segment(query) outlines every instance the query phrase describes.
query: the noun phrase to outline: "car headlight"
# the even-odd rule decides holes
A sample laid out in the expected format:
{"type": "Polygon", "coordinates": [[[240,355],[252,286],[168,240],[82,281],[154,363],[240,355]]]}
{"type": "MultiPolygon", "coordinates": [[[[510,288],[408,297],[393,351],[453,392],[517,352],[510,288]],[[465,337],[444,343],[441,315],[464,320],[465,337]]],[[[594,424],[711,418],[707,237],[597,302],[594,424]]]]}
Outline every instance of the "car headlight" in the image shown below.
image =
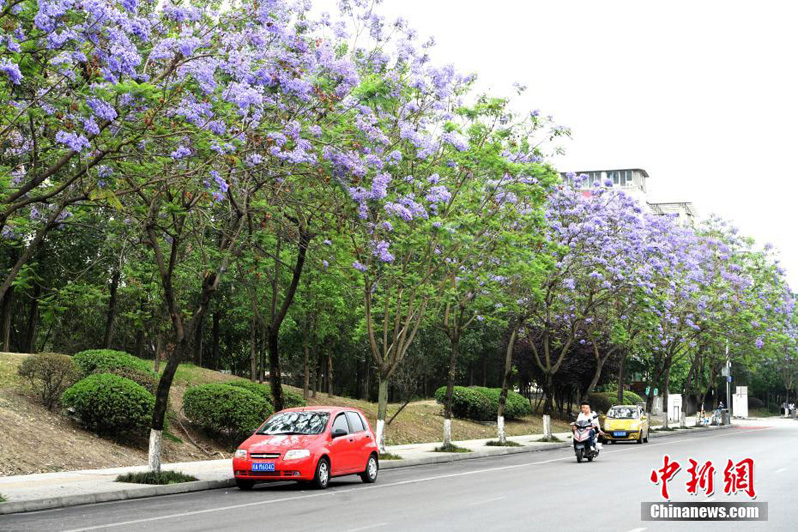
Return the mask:
{"type": "Polygon", "coordinates": [[[306,449],[302,449],[298,450],[288,450],[283,458],[285,460],[292,460],[306,458],[310,457],[310,451],[306,449]]]}
{"type": "Polygon", "coordinates": [[[246,459],[247,457],[247,450],[245,449],[237,449],[235,453],[235,458],[240,459],[246,459]]]}

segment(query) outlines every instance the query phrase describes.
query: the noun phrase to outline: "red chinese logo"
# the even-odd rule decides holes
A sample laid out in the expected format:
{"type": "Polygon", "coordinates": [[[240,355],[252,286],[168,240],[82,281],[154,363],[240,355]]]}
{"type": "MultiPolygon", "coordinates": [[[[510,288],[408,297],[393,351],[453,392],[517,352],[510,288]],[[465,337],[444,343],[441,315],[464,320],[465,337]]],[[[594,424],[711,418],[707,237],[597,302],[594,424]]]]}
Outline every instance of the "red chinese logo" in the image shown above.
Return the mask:
{"type": "Polygon", "coordinates": [[[753,474],[754,464],[753,459],[747,458],[735,464],[729,459],[726,467],[724,471],[724,492],[729,495],[734,494],[741,491],[747,493],[751,499],[756,497],[754,486],[753,474]]]}
{"type": "Polygon", "coordinates": [[[664,463],[662,468],[657,470],[652,470],[650,477],[650,481],[655,484],[661,484],[661,493],[663,498],[668,500],[670,499],[668,491],[667,483],[679,470],[681,466],[678,462],[671,461],[669,455],[664,455],[664,463]]]}
{"type": "Polygon", "coordinates": [[[689,459],[691,466],[687,471],[691,478],[686,484],[687,488],[687,493],[695,495],[699,488],[708,496],[714,494],[714,477],[715,469],[711,461],[707,461],[699,469],[698,464],[694,459],[689,459]]]}

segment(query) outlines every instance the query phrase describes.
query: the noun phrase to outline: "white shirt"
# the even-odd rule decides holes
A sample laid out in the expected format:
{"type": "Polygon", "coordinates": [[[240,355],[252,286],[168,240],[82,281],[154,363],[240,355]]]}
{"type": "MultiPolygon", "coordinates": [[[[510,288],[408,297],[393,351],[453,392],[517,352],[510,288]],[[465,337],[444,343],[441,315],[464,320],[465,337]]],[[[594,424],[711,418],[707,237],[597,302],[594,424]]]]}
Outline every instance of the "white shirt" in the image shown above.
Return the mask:
{"type": "Polygon", "coordinates": [[[599,427],[598,418],[595,413],[591,411],[589,414],[584,414],[581,410],[576,420],[577,422],[582,421],[587,421],[591,423],[594,427],[599,427]]]}

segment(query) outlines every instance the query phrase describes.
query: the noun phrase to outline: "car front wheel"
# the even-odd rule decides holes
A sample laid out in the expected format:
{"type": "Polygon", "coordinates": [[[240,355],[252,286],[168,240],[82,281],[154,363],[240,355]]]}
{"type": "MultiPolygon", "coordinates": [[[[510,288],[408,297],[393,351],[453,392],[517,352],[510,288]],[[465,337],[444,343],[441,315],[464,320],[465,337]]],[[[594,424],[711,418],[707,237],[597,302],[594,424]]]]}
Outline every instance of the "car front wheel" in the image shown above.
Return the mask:
{"type": "Polygon", "coordinates": [[[316,468],[316,472],[313,480],[313,484],[315,488],[320,489],[325,489],[328,487],[330,476],[330,464],[328,458],[321,458],[318,463],[316,468]]]}
{"type": "Polygon", "coordinates": [[[364,483],[374,483],[377,479],[379,467],[377,458],[373,454],[369,458],[366,469],[360,476],[364,483]]]}
{"type": "Polygon", "coordinates": [[[240,479],[236,479],[236,485],[240,490],[247,491],[251,490],[254,486],[255,482],[251,480],[240,479]]]}

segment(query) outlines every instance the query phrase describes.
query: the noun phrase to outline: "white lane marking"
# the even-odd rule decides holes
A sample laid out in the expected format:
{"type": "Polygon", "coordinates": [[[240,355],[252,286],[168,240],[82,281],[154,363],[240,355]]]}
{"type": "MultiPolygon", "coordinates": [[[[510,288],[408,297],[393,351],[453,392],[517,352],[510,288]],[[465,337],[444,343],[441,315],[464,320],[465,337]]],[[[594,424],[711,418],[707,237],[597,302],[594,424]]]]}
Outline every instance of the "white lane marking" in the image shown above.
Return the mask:
{"type": "Polygon", "coordinates": [[[788,470],[786,468],[782,468],[775,471],[776,474],[777,472],[777,474],[788,470]]]}
{"type": "Polygon", "coordinates": [[[388,525],[390,523],[378,523],[376,524],[370,525],[362,527],[351,529],[349,529],[345,532],[358,532],[388,525]]]}
{"type": "Polygon", "coordinates": [[[627,532],[642,532],[648,529],[644,527],[642,528],[638,528],[632,529],[629,531],[627,532]]]}
{"type": "MultiPolygon", "coordinates": [[[[336,495],[358,490],[370,490],[426,482],[443,479],[514,469],[566,460],[572,460],[573,456],[569,454],[568,456],[546,460],[483,469],[396,482],[387,484],[373,484],[367,487],[351,488],[312,494],[305,494],[298,496],[219,507],[141,519],[106,524],[70,530],[65,532],[80,532],[152,522],[222,511],[234,510],[248,507],[266,505],[302,499],[336,495]]],[[[677,440],[672,440],[660,443],[654,443],[627,449],[618,449],[611,451],[602,451],[609,454],[621,452],[637,452],[652,447],[697,440],[697,438],[688,438],[677,440]]],[[[731,432],[724,434],[700,437],[699,439],[712,439],[734,435],[743,435],[770,429],[773,427],[765,427],[757,429],[752,429],[741,432],[731,432]]]]}
{"type": "Polygon", "coordinates": [[[506,497],[497,497],[491,499],[476,501],[473,502],[468,504],[468,506],[473,506],[491,503],[506,499],[506,497]]]}

